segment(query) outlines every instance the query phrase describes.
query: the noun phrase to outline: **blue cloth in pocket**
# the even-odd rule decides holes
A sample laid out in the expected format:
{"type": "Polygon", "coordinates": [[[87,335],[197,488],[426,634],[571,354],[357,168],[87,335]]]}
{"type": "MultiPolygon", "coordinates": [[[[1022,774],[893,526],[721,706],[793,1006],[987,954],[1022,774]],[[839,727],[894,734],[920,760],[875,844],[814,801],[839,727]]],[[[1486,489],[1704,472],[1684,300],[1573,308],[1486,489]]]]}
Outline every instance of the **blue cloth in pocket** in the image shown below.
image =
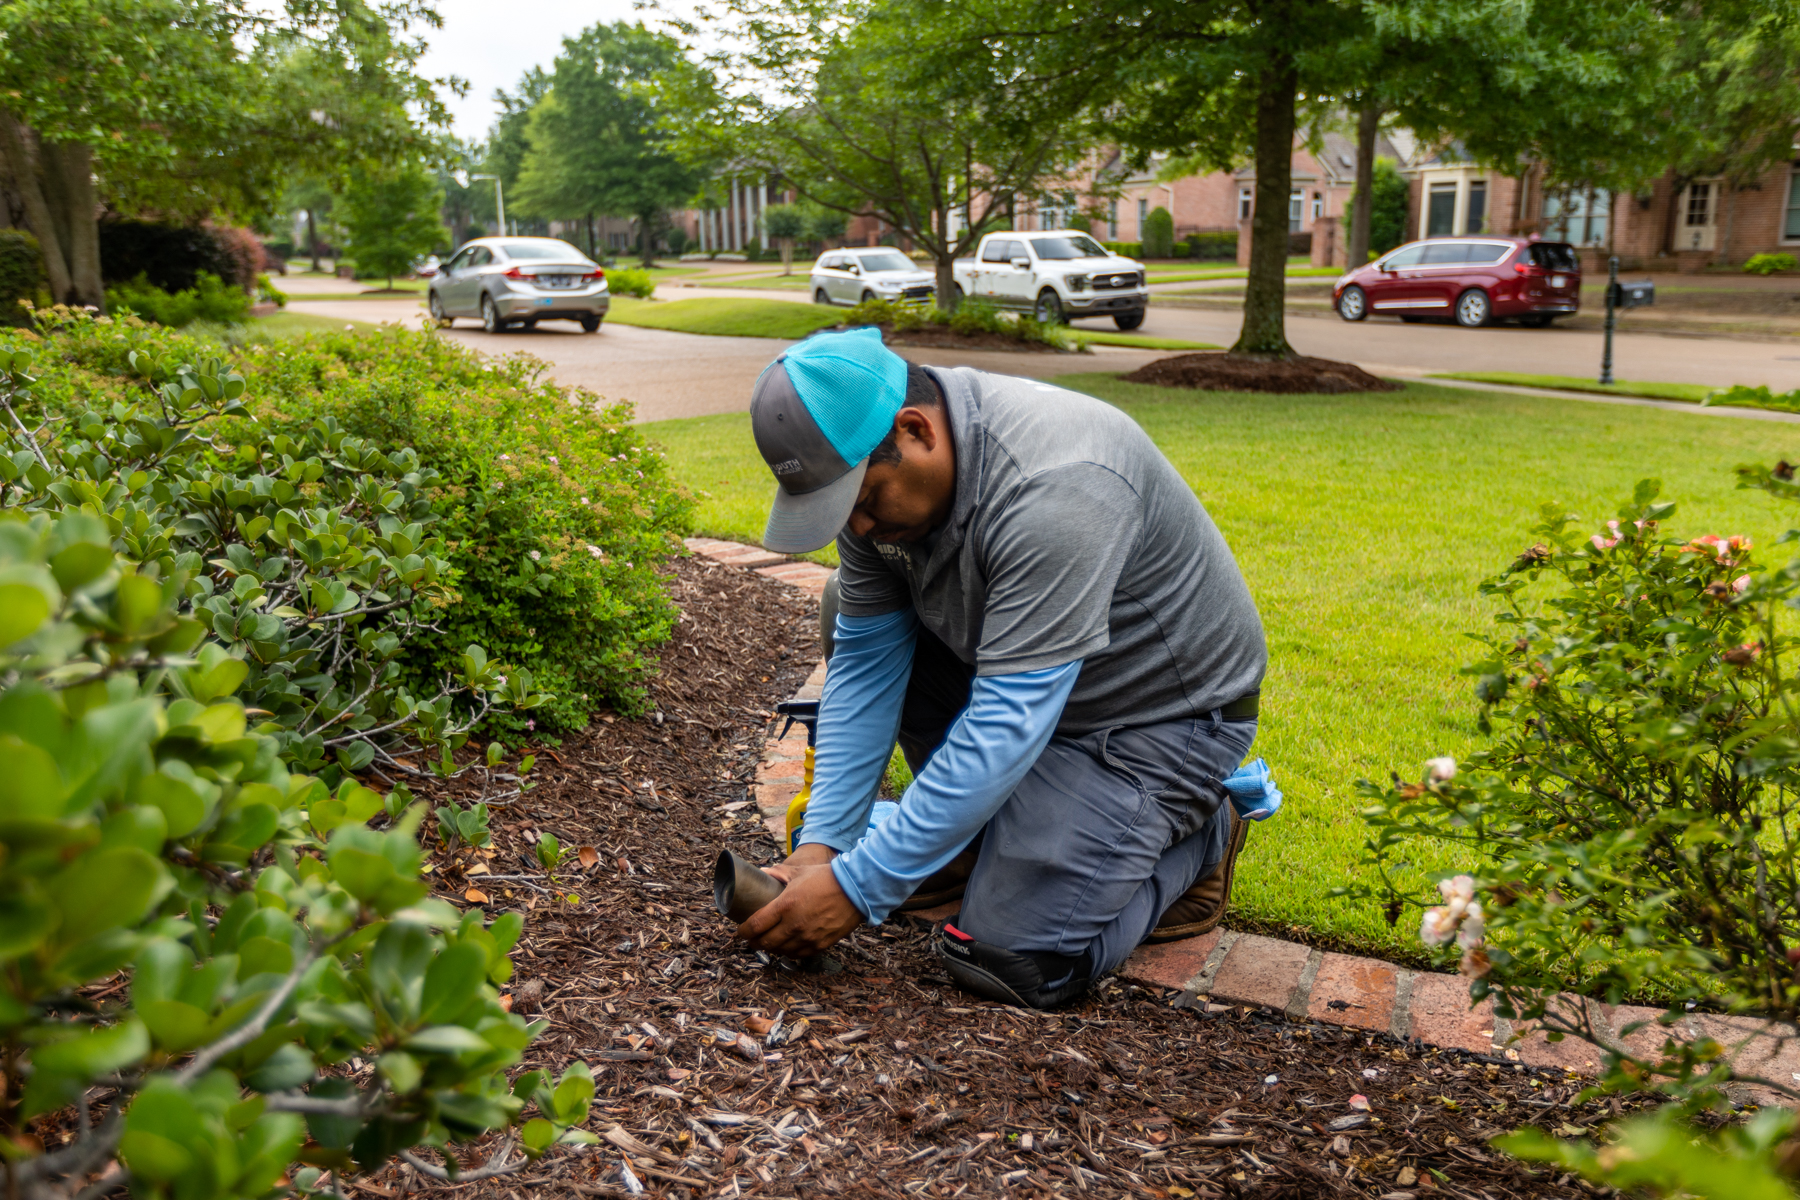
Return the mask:
{"type": "Polygon", "coordinates": [[[1246,820],[1262,821],[1278,812],[1284,798],[1272,779],[1266,760],[1259,758],[1240,767],[1221,782],[1230,794],[1233,807],[1239,817],[1246,820]]]}

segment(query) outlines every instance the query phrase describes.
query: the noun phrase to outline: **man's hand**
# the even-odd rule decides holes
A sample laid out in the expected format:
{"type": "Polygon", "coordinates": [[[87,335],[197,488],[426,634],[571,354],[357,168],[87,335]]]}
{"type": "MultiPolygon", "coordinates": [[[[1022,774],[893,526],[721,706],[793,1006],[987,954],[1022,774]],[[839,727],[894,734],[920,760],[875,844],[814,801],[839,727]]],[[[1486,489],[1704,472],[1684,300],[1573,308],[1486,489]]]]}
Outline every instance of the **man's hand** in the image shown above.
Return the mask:
{"type": "Polygon", "coordinates": [[[836,853],[823,846],[808,843],[782,864],[769,870],[770,874],[788,883],[782,894],[744,921],[737,934],[759,950],[796,959],[817,956],[864,922],[864,915],[851,903],[838,884],[828,862],[836,853]]]}

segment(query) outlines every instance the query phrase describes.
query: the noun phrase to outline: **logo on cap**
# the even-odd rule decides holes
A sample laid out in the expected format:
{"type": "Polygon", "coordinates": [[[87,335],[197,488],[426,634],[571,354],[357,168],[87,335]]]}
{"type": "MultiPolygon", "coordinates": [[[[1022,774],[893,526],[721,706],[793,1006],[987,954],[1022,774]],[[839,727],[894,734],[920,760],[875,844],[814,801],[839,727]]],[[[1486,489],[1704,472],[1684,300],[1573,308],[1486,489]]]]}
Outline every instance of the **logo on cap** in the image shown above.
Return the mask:
{"type": "Polygon", "coordinates": [[[772,472],[778,476],[796,474],[804,470],[803,464],[796,458],[790,458],[771,467],[772,472]]]}

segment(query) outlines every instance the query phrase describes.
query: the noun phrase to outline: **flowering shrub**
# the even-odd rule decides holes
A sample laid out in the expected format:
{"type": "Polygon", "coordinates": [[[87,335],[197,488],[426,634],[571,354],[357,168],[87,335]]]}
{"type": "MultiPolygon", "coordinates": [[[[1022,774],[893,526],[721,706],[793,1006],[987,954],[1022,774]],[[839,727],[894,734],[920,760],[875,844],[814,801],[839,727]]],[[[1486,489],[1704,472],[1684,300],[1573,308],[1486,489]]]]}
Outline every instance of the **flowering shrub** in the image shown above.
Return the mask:
{"type": "MultiPolygon", "coordinates": [[[[496,362],[434,334],[391,329],[371,334],[332,334],[231,348],[132,321],[103,322],[73,316],[45,331],[51,344],[36,391],[52,403],[105,403],[134,393],[131,353],[179,363],[217,355],[249,385],[244,400],[265,432],[303,441],[322,420],[349,438],[380,446],[408,446],[422,481],[415,498],[442,560],[441,592],[417,598],[416,623],[395,652],[401,679],[418,694],[433,695],[446,674],[458,672],[466,646],[479,644],[493,660],[522,668],[550,698],[529,712],[490,708],[485,727],[501,733],[555,733],[581,727],[592,710],[607,702],[629,712],[641,703],[642,681],[676,617],[656,568],[678,545],[692,504],[631,424],[629,407],[544,382],[540,364],[521,355],[496,362]]],[[[0,336],[0,348],[36,345],[29,335],[0,336]]],[[[256,433],[248,424],[225,431],[232,441],[249,442],[256,433]]]]}
{"type": "MultiPolygon", "coordinates": [[[[404,1155],[425,1175],[456,1176],[449,1146],[520,1123],[518,1144],[485,1171],[515,1171],[557,1142],[580,1142],[593,1082],[579,1063],[553,1086],[539,1073],[505,1079],[536,1031],[499,1003],[521,923],[515,914],[492,924],[427,897],[416,830],[425,813],[398,789],[385,799],[342,772],[404,733],[444,738],[446,711],[393,685],[391,662],[410,600],[441,590],[420,492],[432,484],[407,451],[384,452],[320,425],[304,439],[223,440],[219,426],[241,410],[244,380],[212,361],[170,365],[139,356],[139,378],[81,408],[37,396],[23,354],[4,351],[0,403],[10,427],[0,457],[0,1112],[8,1193],[34,1200],[96,1196],[129,1186],[137,1196],[208,1200],[263,1196],[284,1182],[297,1195],[341,1194],[336,1177],[404,1155]]],[[[486,698],[501,688],[473,647],[460,686],[486,698]]],[[[522,680],[508,698],[530,702],[522,680]]]]}
{"type": "MultiPolygon", "coordinates": [[[[1656,482],[1647,480],[1605,531],[1585,536],[1568,517],[1547,511],[1532,546],[1481,590],[1501,604],[1483,659],[1469,668],[1492,742],[1458,769],[1439,761],[1419,782],[1368,788],[1371,862],[1381,873],[1392,919],[1413,899],[1391,882],[1391,869],[1427,839],[1465,846],[1480,865],[1439,885],[1444,904],[1427,912],[1421,929],[1428,946],[1457,941],[1476,996],[1493,995],[1499,1015],[1588,1039],[1609,1051],[1614,1086],[1638,1087],[1655,1078],[1683,1093],[1733,1077],[1718,1044],[1649,1037],[1619,1048],[1582,1013],[1550,1003],[1565,989],[1615,1004],[1652,997],[1667,1005],[1671,1024],[1691,1003],[1788,1021],[1800,1014],[1800,857],[1793,840],[1800,818],[1800,725],[1787,666],[1797,641],[1777,616],[1800,597],[1800,562],[1771,569],[1743,537],[1670,538],[1662,531],[1675,506],[1658,500],[1656,482]]],[[[1742,484],[1800,500],[1790,466],[1742,470],[1742,484]]],[[[1792,1093],[1794,1080],[1770,1080],[1771,1085],[1792,1093]]]]}

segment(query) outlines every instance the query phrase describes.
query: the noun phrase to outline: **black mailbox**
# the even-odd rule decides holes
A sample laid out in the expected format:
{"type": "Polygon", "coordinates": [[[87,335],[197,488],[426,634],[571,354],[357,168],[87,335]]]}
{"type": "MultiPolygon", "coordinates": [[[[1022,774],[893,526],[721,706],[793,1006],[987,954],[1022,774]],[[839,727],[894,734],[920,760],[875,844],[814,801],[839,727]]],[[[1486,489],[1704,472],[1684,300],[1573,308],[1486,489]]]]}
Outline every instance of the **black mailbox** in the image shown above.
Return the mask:
{"type": "Polygon", "coordinates": [[[1655,285],[1653,281],[1646,280],[1635,282],[1620,282],[1613,285],[1615,289],[1614,302],[1616,307],[1626,309],[1649,306],[1653,306],[1655,302],[1655,285]]]}

